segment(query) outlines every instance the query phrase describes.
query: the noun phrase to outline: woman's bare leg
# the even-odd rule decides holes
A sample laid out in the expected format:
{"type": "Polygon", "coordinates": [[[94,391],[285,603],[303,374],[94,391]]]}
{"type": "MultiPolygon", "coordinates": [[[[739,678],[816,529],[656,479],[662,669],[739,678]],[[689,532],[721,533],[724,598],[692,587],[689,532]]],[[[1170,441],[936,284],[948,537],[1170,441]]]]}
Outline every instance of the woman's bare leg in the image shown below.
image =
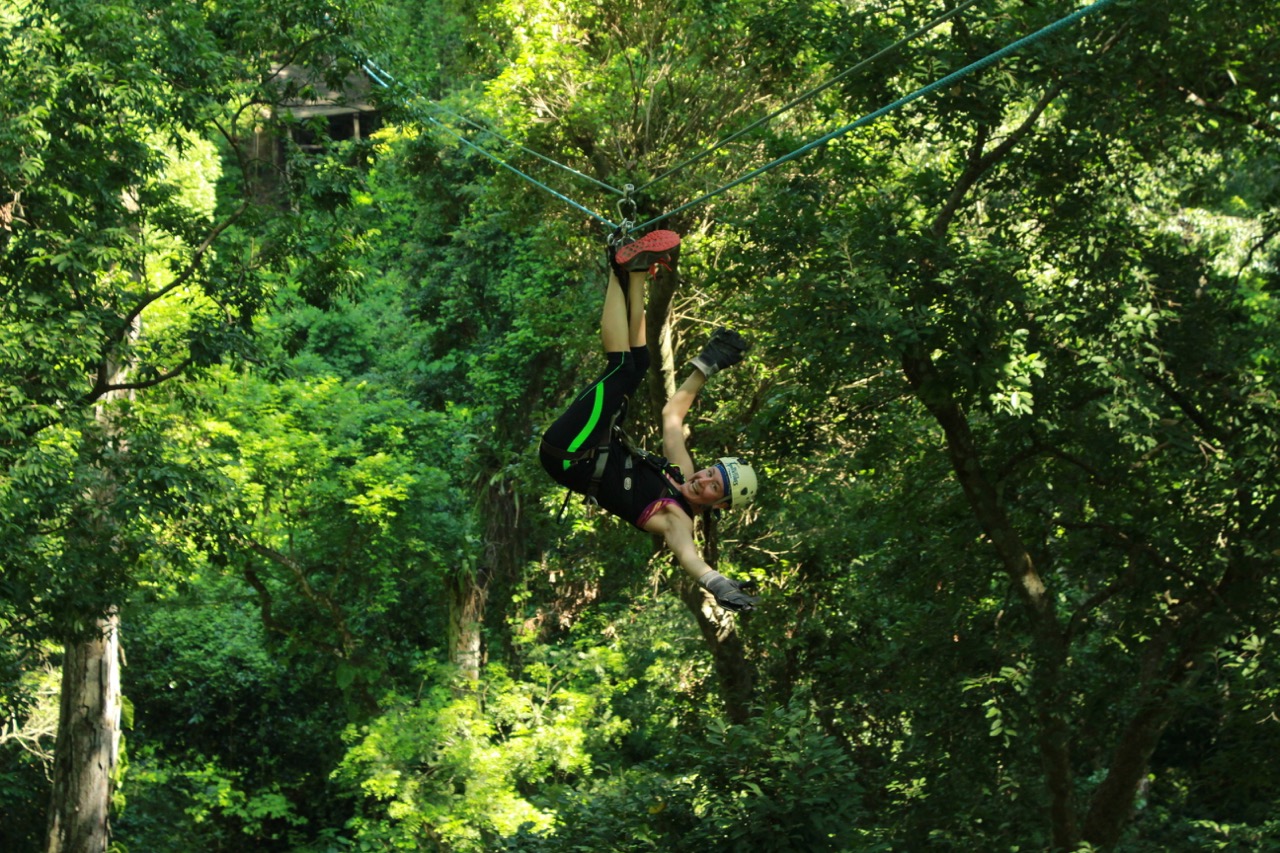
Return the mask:
{"type": "Polygon", "coordinates": [[[629,305],[630,309],[629,326],[629,343],[632,348],[646,345],[645,289],[647,278],[647,272],[629,272],[629,305]]]}
{"type": "MultiPolygon", "coordinates": [[[[602,344],[605,352],[628,352],[631,345],[631,324],[627,312],[627,297],[615,273],[611,268],[600,323],[602,344]]],[[[635,311],[634,305],[636,300],[632,298],[632,316],[635,311]]],[[[643,276],[640,283],[643,287],[643,276]]],[[[632,289],[634,295],[634,283],[632,289]]]]}

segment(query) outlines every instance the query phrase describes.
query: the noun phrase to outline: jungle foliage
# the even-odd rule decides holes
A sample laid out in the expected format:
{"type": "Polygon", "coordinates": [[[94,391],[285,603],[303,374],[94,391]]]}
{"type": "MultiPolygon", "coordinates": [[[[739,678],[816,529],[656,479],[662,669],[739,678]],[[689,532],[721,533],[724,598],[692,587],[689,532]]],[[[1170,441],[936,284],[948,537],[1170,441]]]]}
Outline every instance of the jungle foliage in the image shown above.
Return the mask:
{"type": "Polygon", "coordinates": [[[646,536],[564,500],[535,459],[540,430],[597,371],[605,225],[487,157],[485,151],[614,221],[617,196],[528,153],[535,152],[612,186],[639,185],[637,219],[662,215],[1066,15],[1072,4],[986,1],[680,170],[670,170],[881,50],[954,4],[743,0],[162,3],[0,0],[0,472],[0,847],[43,850],[60,656],[105,612],[120,614],[125,754],[113,793],[113,850],[486,851],[1266,850],[1280,844],[1280,664],[1280,21],[1272,0],[1122,0],[988,68],[664,221],[683,235],[679,281],[655,280],[650,292],[651,386],[628,415],[631,434],[656,447],[655,406],[716,324],[736,326],[755,342],[745,362],[713,378],[694,411],[691,445],[697,459],[742,453],[763,473],[759,502],[702,527],[702,547],[723,573],[757,582],[761,608],[733,618],[714,607],[646,536]],[[365,55],[396,77],[374,93],[381,130],[300,149],[286,106],[317,94],[276,73],[284,63],[312,67],[334,89],[353,85],[365,55]],[[279,141],[279,157],[249,153],[263,137],[279,141]]]}

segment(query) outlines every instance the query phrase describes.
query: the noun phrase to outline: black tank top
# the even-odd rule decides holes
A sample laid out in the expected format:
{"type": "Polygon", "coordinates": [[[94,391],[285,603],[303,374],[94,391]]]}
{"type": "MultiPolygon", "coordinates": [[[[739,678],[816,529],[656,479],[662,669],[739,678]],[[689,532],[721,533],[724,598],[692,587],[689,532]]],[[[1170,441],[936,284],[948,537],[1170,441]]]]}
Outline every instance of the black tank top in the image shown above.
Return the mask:
{"type": "MultiPolygon", "coordinates": [[[[652,465],[632,456],[621,442],[615,439],[610,445],[609,456],[596,498],[601,507],[637,527],[646,509],[655,501],[665,498],[672,498],[691,519],[695,516],[692,508],[669,479],[652,465]]],[[[669,465],[667,472],[678,483],[684,483],[678,468],[669,465]]]]}

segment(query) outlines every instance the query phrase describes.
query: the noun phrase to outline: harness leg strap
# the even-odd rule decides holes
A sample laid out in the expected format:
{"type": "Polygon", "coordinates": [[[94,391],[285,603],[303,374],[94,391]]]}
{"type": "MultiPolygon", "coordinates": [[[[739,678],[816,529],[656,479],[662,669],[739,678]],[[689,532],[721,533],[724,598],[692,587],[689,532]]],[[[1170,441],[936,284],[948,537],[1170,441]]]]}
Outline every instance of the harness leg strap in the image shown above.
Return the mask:
{"type": "Polygon", "coordinates": [[[610,448],[607,442],[597,449],[595,463],[592,473],[590,482],[585,493],[585,501],[589,504],[598,505],[597,496],[608,461],[610,448]]]}

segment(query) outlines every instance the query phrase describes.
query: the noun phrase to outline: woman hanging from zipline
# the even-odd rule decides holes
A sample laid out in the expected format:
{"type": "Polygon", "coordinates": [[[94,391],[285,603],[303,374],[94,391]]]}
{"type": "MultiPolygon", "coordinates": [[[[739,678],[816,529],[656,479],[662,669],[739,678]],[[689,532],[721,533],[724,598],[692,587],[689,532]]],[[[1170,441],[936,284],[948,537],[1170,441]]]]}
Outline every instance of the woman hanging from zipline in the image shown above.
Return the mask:
{"type": "Polygon", "coordinates": [[[654,231],[622,247],[609,245],[610,274],[601,319],[601,335],[606,358],[605,370],[543,434],[539,459],[551,478],[644,531],[662,536],[682,567],[726,609],[737,611],[751,610],[758,599],[743,592],[739,583],[716,572],[700,555],[694,539],[694,519],[707,509],[747,505],[755,496],[758,480],[752,467],[737,457],[723,457],[710,467],[697,470],[685,442],[684,419],[709,376],[740,361],[748,344],[736,331],[717,327],[701,354],[690,362],[694,369],[661,411],[664,460],[635,447],[616,425],[622,420],[627,400],[642,381],[650,362],[646,339],[644,296],[646,280],[660,265],[673,272],[681,238],[673,231],[654,231]]]}

